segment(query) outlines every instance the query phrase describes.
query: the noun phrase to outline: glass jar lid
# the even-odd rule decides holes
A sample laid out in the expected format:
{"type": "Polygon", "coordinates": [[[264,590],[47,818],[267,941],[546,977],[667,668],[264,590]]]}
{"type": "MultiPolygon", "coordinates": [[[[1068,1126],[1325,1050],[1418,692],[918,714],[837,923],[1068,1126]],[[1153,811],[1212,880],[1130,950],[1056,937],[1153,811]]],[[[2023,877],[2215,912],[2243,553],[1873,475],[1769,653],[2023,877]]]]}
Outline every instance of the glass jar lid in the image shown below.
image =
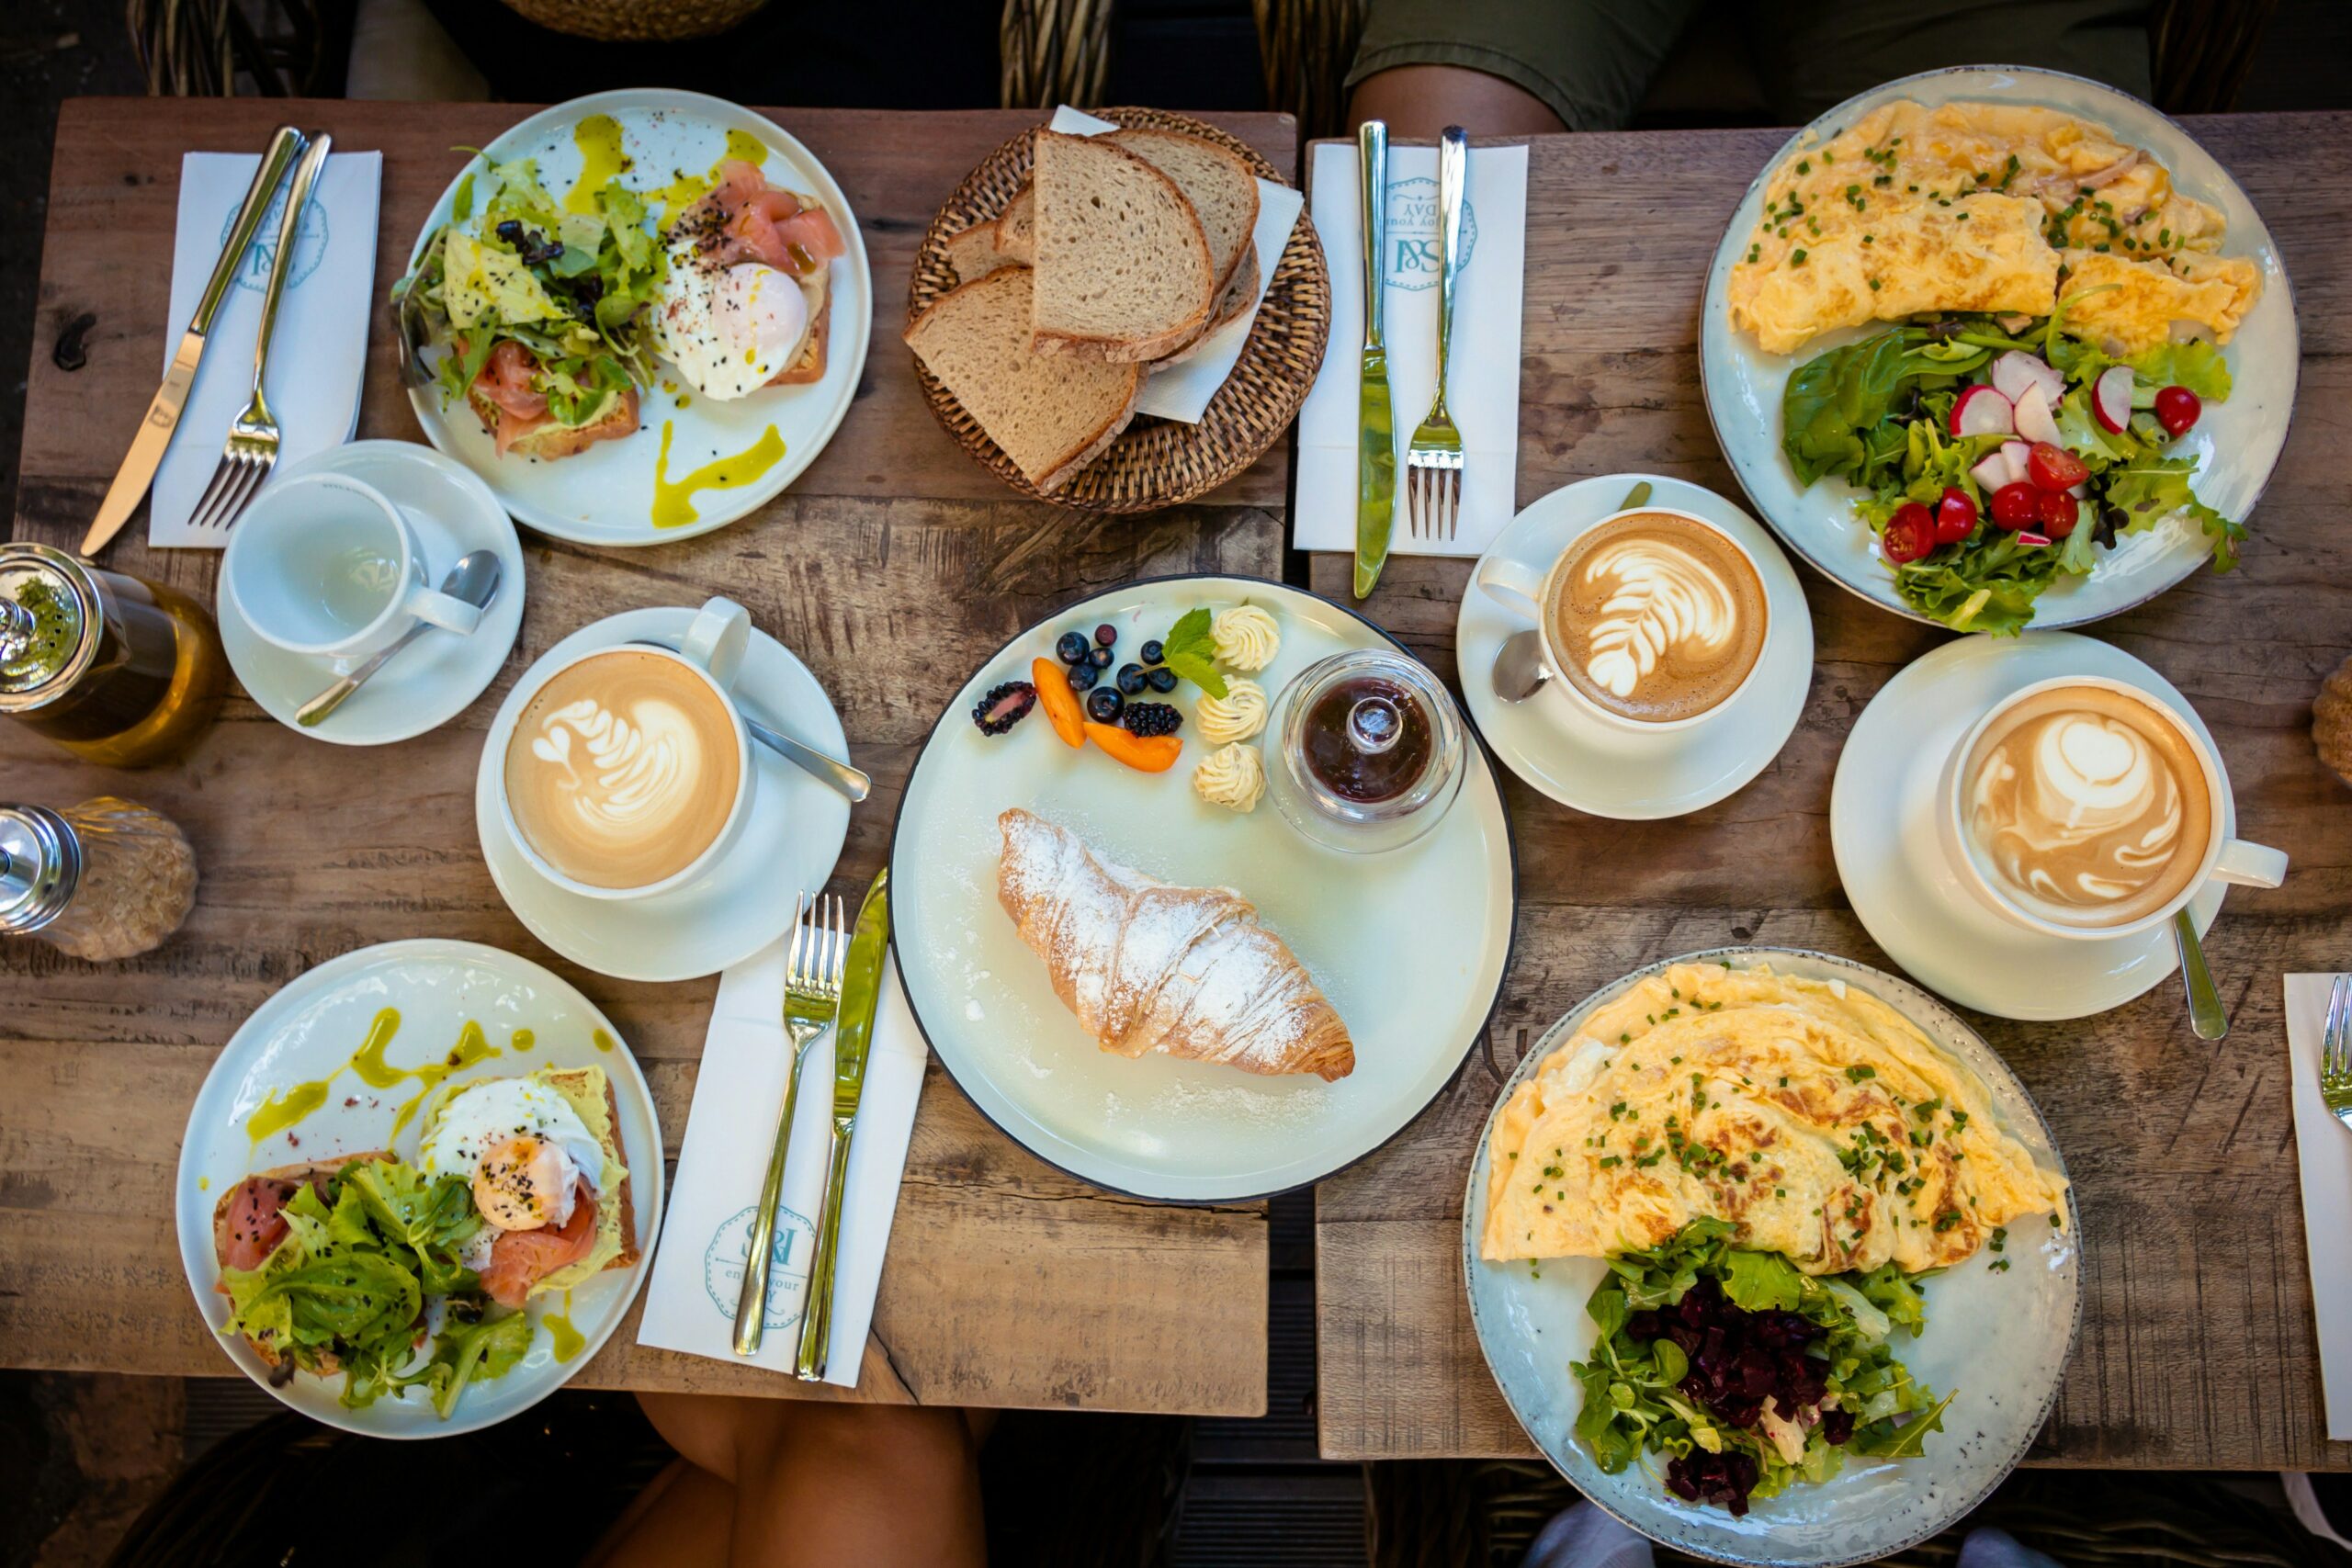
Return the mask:
{"type": "Polygon", "coordinates": [[[82,674],[96,652],[102,615],[89,570],[63,552],[37,543],[0,545],[0,713],[42,706],[82,674]]]}
{"type": "Polygon", "coordinates": [[[1303,803],[1336,824],[1369,827],[1389,824],[1449,803],[1461,780],[1464,745],[1463,725],[1450,694],[1425,665],[1389,649],[1359,649],[1330,656],[1304,671],[1284,691],[1279,705],[1280,765],[1303,803]]]}
{"type": "Polygon", "coordinates": [[[36,806],[0,806],[0,932],[29,932],[49,924],[61,915],[73,899],[81,869],[80,842],[68,823],[56,813],[36,806]]]}

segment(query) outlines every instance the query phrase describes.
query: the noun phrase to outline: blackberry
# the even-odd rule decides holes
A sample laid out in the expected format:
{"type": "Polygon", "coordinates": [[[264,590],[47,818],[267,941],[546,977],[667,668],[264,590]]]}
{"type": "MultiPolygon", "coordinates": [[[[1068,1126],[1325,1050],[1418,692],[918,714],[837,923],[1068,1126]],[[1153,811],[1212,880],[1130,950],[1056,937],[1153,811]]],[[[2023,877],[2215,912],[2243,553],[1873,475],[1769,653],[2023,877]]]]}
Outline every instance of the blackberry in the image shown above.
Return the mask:
{"type": "Polygon", "coordinates": [[[1107,687],[1101,687],[1092,692],[1087,699],[1086,709],[1089,717],[1098,722],[1108,724],[1117,722],[1125,706],[1125,701],[1119,692],[1107,687]]]}
{"type": "Polygon", "coordinates": [[[1165,666],[1159,666],[1148,671],[1146,675],[1147,682],[1153,690],[1163,694],[1175,692],[1180,680],[1174,671],[1165,666]]]}
{"type": "Polygon", "coordinates": [[[1083,633],[1073,631],[1062,635],[1056,645],[1057,655],[1064,664],[1076,665],[1087,658],[1091,647],[1083,633]]]}
{"type": "Polygon", "coordinates": [[[984,735],[995,736],[1006,733],[1031,712],[1036,702],[1036,689],[1029,682],[1017,681],[1001,683],[989,691],[976,705],[973,714],[974,722],[984,735]]]}
{"type": "Polygon", "coordinates": [[[1145,690],[1148,681],[1147,672],[1140,665],[1132,662],[1121,665],[1114,677],[1119,692],[1127,696],[1137,695],[1145,690]]]}
{"type": "Polygon", "coordinates": [[[1090,662],[1081,661],[1069,667],[1068,671],[1068,681],[1073,690],[1083,693],[1091,690],[1101,679],[1102,671],[1090,662]]]}
{"type": "Polygon", "coordinates": [[[1123,717],[1124,726],[1133,734],[1140,738],[1148,738],[1176,733],[1183,716],[1174,705],[1162,703],[1145,702],[1126,705],[1123,717]]]}

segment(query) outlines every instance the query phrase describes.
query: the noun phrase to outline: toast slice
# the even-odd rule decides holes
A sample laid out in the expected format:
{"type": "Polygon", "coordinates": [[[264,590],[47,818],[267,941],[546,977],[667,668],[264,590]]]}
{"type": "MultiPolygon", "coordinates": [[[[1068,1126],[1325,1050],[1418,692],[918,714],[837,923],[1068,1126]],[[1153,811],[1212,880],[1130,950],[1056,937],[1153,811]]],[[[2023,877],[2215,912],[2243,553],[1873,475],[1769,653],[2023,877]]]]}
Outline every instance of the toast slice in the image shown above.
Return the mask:
{"type": "MultiPolygon", "coordinates": [[[[592,1092],[601,1078],[605,1112],[605,1134],[600,1139],[607,1160],[628,1171],[628,1163],[618,1137],[618,1115],[616,1097],[611,1075],[597,1067],[560,1068],[548,1067],[536,1075],[575,1104],[592,1092]]],[[[624,1175],[618,1188],[620,1251],[596,1271],[632,1266],[641,1256],[635,1241],[636,1232],[633,1194],[633,1173],[624,1175]]],[[[551,1287],[543,1280],[531,1292],[536,1295],[551,1287]]],[[[561,1270],[548,1279],[560,1278],[561,1270]]]]}
{"type": "Polygon", "coordinates": [[[821,286],[821,298],[811,312],[809,325],[799,354],[792,364],[781,370],[765,384],[772,386],[812,384],[822,378],[826,369],[831,309],[832,295],[829,279],[820,272],[818,276],[826,279],[821,286]]]}
{"type": "Polygon", "coordinates": [[[1127,129],[1107,134],[1107,139],[1145,157],[1175,182],[1198,214],[1209,246],[1220,299],[1247,250],[1250,249],[1260,205],[1258,184],[1248,164],[1235,152],[1198,137],[1176,131],[1148,129],[1127,129]]]}
{"type": "Polygon", "coordinates": [[[1189,342],[1210,318],[1219,284],[1201,218],[1176,182],[1140,154],[1101,137],[1070,136],[1041,130],[1035,140],[1034,347],[1042,355],[1118,363],[1155,360],[1189,342]]]}
{"type": "MultiPolygon", "coordinates": [[[[293,1186],[312,1185],[323,1189],[326,1179],[351,1163],[397,1157],[390,1150],[367,1150],[312,1161],[297,1162],[252,1174],[228,1188],[216,1202],[213,1218],[216,1268],[225,1270],[232,1239],[231,1208],[239,1193],[252,1181],[280,1182],[293,1186]]],[[[289,1375],[293,1366],[275,1347],[247,1336],[247,1343],[273,1371],[282,1369],[289,1375]]],[[[332,1352],[321,1352],[321,1375],[332,1375],[341,1368],[332,1352]]],[[[225,1280],[216,1279],[216,1290],[224,1295],[229,1292],[225,1280]]],[[[421,1319],[416,1337],[420,1344],[425,1336],[421,1319]]],[[[273,1382],[283,1381],[274,1375],[273,1382]]]]}
{"type": "Polygon", "coordinates": [[[1057,490],[1109,446],[1130,422],[1144,375],[1139,364],[1047,358],[1032,350],[1033,271],[1008,265],[943,295],[908,327],[904,340],[989,437],[1039,491],[1057,490]]]}
{"type": "Polygon", "coordinates": [[[535,421],[521,421],[481,393],[478,387],[468,388],[467,400],[496,444],[501,457],[512,451],[540,460],[553,460],[576,455],[602,441],[622,438],[634,434],[639,426],[639,398],[635,387],[624,388],[605,414],[592,423],[569,427],[549,417],[535,421]]]}
{"type": "Polygon", "coordinates": [[[1246,314],[1256,302],[1261,279],[1254,243],[1246,249],[1241,261],[1218,300],[1214,317],[1194,340],[1150,367],[1155,371],[1164,367],[1181,364],[1193,358],[1212,337],[1246,314]]]}

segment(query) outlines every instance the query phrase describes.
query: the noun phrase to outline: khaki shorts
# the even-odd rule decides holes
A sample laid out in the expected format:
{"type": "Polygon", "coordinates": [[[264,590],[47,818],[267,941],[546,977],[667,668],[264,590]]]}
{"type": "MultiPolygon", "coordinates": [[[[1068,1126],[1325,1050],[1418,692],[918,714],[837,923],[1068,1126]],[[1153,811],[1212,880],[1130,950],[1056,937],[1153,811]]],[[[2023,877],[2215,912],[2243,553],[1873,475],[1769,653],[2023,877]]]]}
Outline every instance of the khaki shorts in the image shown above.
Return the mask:
{"type": "Polygon", "coordinates": [[[1371,0],[1365,30],[1347,83],[1351,88],[1377,71],[1415,63],[1461,65],[1509,80],[1541,99],[1573,130],[1620,129],[1629,121],[1657,71],[1696,17],[1736,17],[1743,50],[1776,117],[1790,125],[1808,121],[1848,98],[1891,79],[1942,66],[1993,62],[2030,63],[2094,78],[2145,99],[2152,91],[2146,0],[1753,0],[1715,6],[1696,0],[1371,0]]]}

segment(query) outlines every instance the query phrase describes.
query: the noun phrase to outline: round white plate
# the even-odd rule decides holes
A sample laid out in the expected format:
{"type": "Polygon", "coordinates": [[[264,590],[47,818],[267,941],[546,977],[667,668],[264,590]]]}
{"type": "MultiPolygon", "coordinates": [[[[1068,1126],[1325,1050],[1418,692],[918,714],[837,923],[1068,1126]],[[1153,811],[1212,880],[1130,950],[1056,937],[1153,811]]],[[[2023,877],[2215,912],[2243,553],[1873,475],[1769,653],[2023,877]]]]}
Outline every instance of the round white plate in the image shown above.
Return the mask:
{"type": "MultiPolygon", "coordinates": [[[[656,607],[627,612],[590,625],[556,644],[516,682],[490,726],[478,770],[476,801],[478,836],[494,883],[518,919],[547,945],[584,967],[619,978],[658,982],[685,980],[721,970],[760,953],[790,928],[795,891],[820,889],[831,874],[846,838],[850,803],[756,740],[751,747],[759,788],[737,846],[705,874],[679,889],[634,901],[591,898],[552,885],[528,863],[505,828],[495,793],[507,739],[521,709],[516,695],[530,690],[540,667],[639,637],[680,639],[695,617],[691,608],[656,607]]],[[[775,639],[754,627],[733,694],[751,715],[840,759],[849,751],[839,718],[815,676],[775,639]]]]}
{"type": "Polygon", "coordinates": [[[801,143],[769,119],[716,97],[680,90],[642,88],[596,94],[541,110],[498,137],[454,179],[435,203],[411,250],[411,266],[432,233],[450,217],[457,193],[487,161],[536,157],[542,183],[560,200],[577,180],[583,164],[572,135],[582,119],[600,112],[617,120],[632,166],[616,183],[640,192],[668,185],[679,171],[702,176],[725,154],[728,131],[747,133],[769,149],[764,169],[772,181],[817,196],[831,211],[848,249],[831,266],[832,303],[825,374],[815,384],[765,389],[731,403],[693,395],[680,407],[680,379],[664,361],[653,388],[640,389],[640,430],[627,439],[600,443],[577,456],[544,462],[512,454],[502,459],[475,415],[461,402],[444,409],[437,388],[410,389],[411,401],[428,440],[481,474],[518,522],[551,536],[599,546],[641,546],[690,537],[748,515],[794,481],[822,449],[848,411],[866,358],[873,307],[872,276],[857,220],[835,179],[801,143]],[[698,491],[694,523],[671,528],[653,527],[651,516],[664,425],[675,426],[666,472],[674,480],[718,458],[750,450],[772,424],[786,444],[786,455],[756,481],[739,489],[698,491]]]}
{"type": "MultiPolygon", "coordinates": [[[[2103,676],[2135,685],[2170,707],[2211,746],[2212,735],[2179,692],[2152,667],[2109,644],[2076,634],[2030,632],[2015,638],[1964,638],[1939,647],[1896,673],[1856,719],[1838,761],[1831,806],[1833,848],[1843,886],[1860,920],[1891,958],[1931,990],[1978,1011],[2021,1020],[2065,1020],[2108,1010],[2145,993],[2177,970],[2170,928],[2106,940],[2051,939],[2011,927],[1984,908],[1943,856],[1936,823],[1939,773],[1968,728],[1996,701],[2034,682],[2060,676],[2103,676]]],[[[2190,908],[2200,933],[2211,928],[2226,888],[2216,880],[2198,895],[2190,908]]],[[[2223,831],[2235,832],[2234,807],[2224,772],[2223,831]]]]}
{"type": "Polygon", "coordinates": [[[1269,801],[1246,817],[1200,801],[1190,787],[1193,769],[1208,750],[1193,733],[1194,687],[1165,698],[1186,712],[1184,754],[1168,773],[1150,776],[1125,768],[1095,747],[1066,747],[1037,711],[1003,737],[983,737],[969,716],[981,694],[1003,681],[1023,680],[1066,630],[1117,626],[1121,663],[1196,605],[1263,604],[1278,618],[1283,643],[1271,669],[1254,674],[1272,698],[1310,663],[1344,649],[1396,646],[1358,615],[1300,590],[1250,578],[1194,575],[1135,583],[1069,606],[1001,649],[952,699],[915,762],[900,807],[892,855],[895,943],[910,1001],[932,1049],[984,1115],[1041,1158],[1097,1185],[1161,1201],[1236,1201],[1318,1180],[1381,1145],[1421,1111],[1453,1075],[1494,1008],[1511,942],[1516,909],[1514,849],[1494,773],[1477,746],[1467,747],[1464,786],[1444,821],[1418,843],[1386,854],[1355,856],[1318,848],[1294,832],[1269,801]],[[1082,836],[1098,853],[1171,883],[1238,888],[1304,963],[1350,1027],[1357,1054],[1353,1074],[1329,1085],[1311,1075],[1268,1077],[1200,1061],[1122,1057],[1102,1051],[1056,996],[1042,964],[996,900],[1001,812],[1023,807],[1082,836]]]}
{"type": "Polygon", "coordinates": [[[568,1360],[557,1360],[550,1333],[537,1332],[524,1361],[500,1379],[468,1386],[449,1420],[440,1420],[424,1393],[381,1398],[367,1409],[348,1410],[337,1402],[343,1381],[298,1373],[285,1387],[271,1386],[268,1369],[242,1337],[221,1337],[221,1348],[248,1376],[290,1407],[333,1427],[377,1438],[413,1438],[449,1436],[493,1425],[533,1406],[590,1362],[622,1319],[647,1273],[663,1205],[664,1172],[655,1107],[638,1064],[607,1018],[571,985],[534,962],[481,943],[424,938],[355,950],[315,967],[274,994],[239,1028],[210,1069],[191,1111],[176,1179],[176,1226],[182,1261],[199,1310],[217,1335],[228,1320],[229,1299],[220,1292],[211,1220],[219,1199],[250,1173],[309,1159],[389,1147],[413,1160],[423,1131],[418,1116],[395,1136],[391,1126],[413,1085],[379,1092],[349,1074],[335,1077],[326,1103],[295,1126],[254,1143],[246,1134],[246,1120],[272,1092],[337,1072],[362,1044],[381,1009],[398,1009],[401,1022],[385,1058],[396,1066],[431,1062],[450,1049],[467,1022],[477,1023],[498,1054],[447,1080],[454,1083],[525,1074],[544,1067],[602,1066],[613,1083],[623,1156],[628,1168],[639,1260],[628,1269],[605,1270],[563,1297],[528,1307],[534,1317],[565,1313],[585,1342],[568,1360]],[[513,1045],[517,1028],[536,1036],[526,1052],[513,1045]]]}
{"type": "MultiPolygon", "coordinates": [[[[2199,459],[2194,487],[2207,504],[2241,522],[2251,514],[2281,451],[2294,406],[2299,369],[2299,337],[2294,305],[2282,258],[2257,212],[2230,174],[2169,118],[2111,87],[2060,73],[2015,66],[1939,70],[1893,81],[1839,105],[1797,134],[1766,163],[1736,210],[1709,270],[1701,320],[1702,384],[1716,434],[1748,497],[1792,548],[1843,587],[1895,613],[1925,621],[1900,600],[1870,528],[1851,516],[1852,487],[1830,479],[1801,490],[1781,446],[1781,395],[1790,374],[1818,354],[1883,328],[1883,323],[1822,335],[1789,355],[1764,355],[1749,334],[1732,332],[1724,295],[1729,273],[1758,222],[1767,180],[1788,158],[1884,103],[1905,97],[1930,107],[1955,100],[2003,100],[2057,107],[2108,127],[2124,142],[2152,151],[2185,193],[2221,209],[2228,224],[2223,252],[2255,261],[2263,273],[2263,295],[2226,350],[2234,387],[2228,401],[2210,404],[2199,424],[2169,451],[2199,459]]],[[[2062,579],[2038,600],[2034,627],[2052,630],[2110,616],[2161,593],[2200,567],[2211,554],[2200,526],[2177,516],[2119,542],[2086,577],[2062,579]]]]}
{"type": "Polygon", "coordinates": [[[464,637],[432,629],[398,654],[316,727],[299,725],[296,712],[339,677],[329,660],[287,651],[262,639],[243,617],[232,595],[218,595],[218,620],[226,654],[242,687],[274,718],[302,734],[342,745],[376,745],[406,739],[437,728],[461,713],[494,680],[517,636],[525,600],[525,563],[514,527],[490,488],[462,464],[411,441],[372,440],[348,444],[288,465],[281,476],[341,472],[376,488],[398,506],[418,535],[429,582],[435,586],[461,555],[477,548],[493,549],[503,566],[499,588],[475,632],[464,637]]]}
{"type": "Polygon", "coordinates": [[[1700,486],[1663,475],[1623,474],[1582,479],[1533,502],[1508,525],[1487,552],[1544,569],[1591,525],[1619,511],[1635,484],[1652,486],[1651,503],[1691,513],[1717,525],[1747,546],[1757,560],[1773,622],[1773,636],[1748,686],[1704,726],[1645,734],[1622,729],[1596,718],[1555,682],[1518,704],[1506,703],[1494,694],[1491,670],[1504,641],[1530,624],[1476,585],[1477,568],[1464,593],[1457,621],[1460,678],[1471,716],[1497,757],[1530,785],[1565,805],[1594,815],[1623,819],[1663,818],[1686,814],[1722,800],[1751,781],[1774,760],[1797,724],[1809,691],[1815,646],[1809,611],[1798,577],[1768,531],[1738,507],[1700,486]]]}
{"type": "MultiPolygon", "coordinates": [[[[1500,1391],[1528,1434],[1577,1490],[1634,1529],[1694,1556],[1763,1568],[1814,1568],[1876,1560],[1928,1537],[1973,1508],[2022,1459],[2053,1406],[2080,1321],[2079,1214],[2069,1189],[2063,1233],[2040,1215],[2011,1223],[2004,1253],[2011,1268],[1996,1273],[1987,1251],[1927,1282],[1925,1334],[1898,1343],[1897,1357],[1939,1393],[1960,1391],[1921,1458],[1894,1462],[1850,1456],[1839,1474],[1821,1485],[1795,1484],[1736,1519],[1724,1509],[1681,1502],[1664,1488],[1662,1459],[1604,1475],[1572,1431],[1582,1396],[1566,1366],[1591,1354],[1596,1334],[1584,1304],[1607,1269],[1598,1258],[1488,1264],[1476,1254],[1485,1214],[1488,1132],[1482,1132],[1464,1205],[1463,1262],[1474,1326],[1500,1391]]],[[[1497,1099],[1496,1112],[1586,1015],[1655,971],[1679,962],[1769,963],[1777,973],[1846,982],[1893,1006],[1986,1084],[2001,1124],[2050,1169],[2064,1168],[2037,1107],[2002,1059],[1958,1017],[1911,985],[1847,959],[1794,950],[1732,947],[1659,961],[1596,992],[1560,1021],[1526,1054],[1497,1099]]]]}

